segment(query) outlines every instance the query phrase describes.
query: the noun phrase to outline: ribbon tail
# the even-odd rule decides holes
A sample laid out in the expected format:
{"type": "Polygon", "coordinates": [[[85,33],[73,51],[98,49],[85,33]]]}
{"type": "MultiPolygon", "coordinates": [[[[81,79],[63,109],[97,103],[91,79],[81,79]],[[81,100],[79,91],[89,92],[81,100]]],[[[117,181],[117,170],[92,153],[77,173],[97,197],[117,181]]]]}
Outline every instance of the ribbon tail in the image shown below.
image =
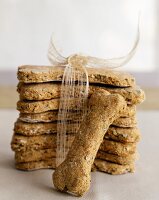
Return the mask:
{"type": "Polygon", "coordinates": [[[55,65],[59,65],[66,64],[67,62],[67,58],[63,57],[57,50],[54,44],[53,40],[53,36],[51,36],[49,47],[48,52],[48,58],[51,63],[51,64],[55,65]]]}
{"type": "Polygon", "coordinates": [[[138,46],[140,38],[139,22],[138,20],[138,25],[136,38],[134,44],[132,48],[128,54],[122,57],[116,58],[107,59],[103,59],[95,57],[88,56],[87,58],[88,60],[87,67],[91,67],[104,68],[112,69],[114,68],[118,68],[125,65],[125,64],[129,62],[134,55],[138,46]]]}

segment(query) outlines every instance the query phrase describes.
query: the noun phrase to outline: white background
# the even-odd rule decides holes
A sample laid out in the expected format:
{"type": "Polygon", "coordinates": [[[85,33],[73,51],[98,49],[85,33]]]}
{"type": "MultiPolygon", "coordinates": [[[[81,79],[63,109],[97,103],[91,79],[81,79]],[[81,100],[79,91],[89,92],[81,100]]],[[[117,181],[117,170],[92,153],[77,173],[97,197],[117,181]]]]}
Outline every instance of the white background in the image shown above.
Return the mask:
{"type": "Polygon", "coordinates": [[[47,51],[50,37],[52,33],[54,33],[55,43],[57,47],[63,55],[67,56],[73,53],[79,52],[101,57],[106,58],[123,56],[129,51],[132,46],[135,39],[137,27],[138,15],[139,9],[141,12],[141,38],[138,50],[134,58],[124,69],[128,71],[139,71],[150,72],[158,69],[157,52],[157,31],[156,29],[157,19],[156,15],[157,11],[157,0],[94,0],[0,0],[0,70],[17,70],[17,66],[25,64],[49,64],[47,57],[47,51]]]}

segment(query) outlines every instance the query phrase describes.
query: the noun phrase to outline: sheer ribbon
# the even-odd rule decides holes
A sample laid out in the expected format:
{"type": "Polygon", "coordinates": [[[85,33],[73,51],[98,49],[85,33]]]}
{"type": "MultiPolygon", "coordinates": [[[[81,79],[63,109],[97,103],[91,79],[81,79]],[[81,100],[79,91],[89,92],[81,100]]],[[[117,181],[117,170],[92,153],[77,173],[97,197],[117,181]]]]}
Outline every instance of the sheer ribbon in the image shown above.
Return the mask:
{"type": "Polygon", "coordinates": [[[95,57],[76,54],[66,57],[62,56],[57,50],[55,46],[53,41],[53,37],[51,37],[50,42],[48,53],[48,58],[51,64],[59,66],[65,66],[61,88],[61,92],[59,108],[58,114],[57,131],[57,140],[56,161],[56,167],[64,160],[66,156],[72,141],[70,141],[69,137],[69,133],[74,134],[76,133],[80,125],[80,123],[84,116],[87,112],[87,101],[88,97],[89,83],[87,69],[88,67],[95,68],[97,67],[111,70],[121,67],[128,63],[135,53],[139,42],[140,37],[139,28],[139,22],[138,26],[136,38],[134,44],[132,48],[128,54],[122,57],[108,59],[104,59],[95,57]],[[71,118],[69,117],[71,112],[71,118]]]}

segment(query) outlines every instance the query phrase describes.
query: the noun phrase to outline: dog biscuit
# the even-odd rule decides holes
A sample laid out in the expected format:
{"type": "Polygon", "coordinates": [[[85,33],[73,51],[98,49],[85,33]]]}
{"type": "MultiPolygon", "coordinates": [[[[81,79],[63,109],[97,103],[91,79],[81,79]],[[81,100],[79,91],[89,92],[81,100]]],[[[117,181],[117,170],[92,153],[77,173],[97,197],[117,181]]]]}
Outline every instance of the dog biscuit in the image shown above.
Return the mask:
{"type": "MultiPolygon", "coordinates": [[[[51,158],[55,158],[56,156],[56,148],[52,149],[40,149],[36,150],[32,149],[22,152],[20,151],[15,152],[15,159],[16,163],[31,162],[36,161],[47,160],[51,158]]],[[[110,154],[104,151],[99,150],[97,153],[96,158],[108,161],[119,164],[124,165],[133,163],[138,157],[138,154],[136,153],[125,156],[120,156],[112,154],[110,154]]]]}
{"type": "MultiPolygon", "coordinates": [[[[17,76],[20,82],[30,83],[39,82],[45,82],[58,81],[62,81],[64,71],[64,67],[60,66],[34,66],[24,65],[26,66],[21,66],[18,68],[18,72],[17,76]]],[[[130,86],[134,86],[135,84],[135,79],[131,74],[124,72],[113,70],[103,69],[87,68],[89,81],[91,83],[100,83],[108,85],[121,86],[125,87],[130,86]]],[[[74,77],[77,78],[78,80],[78,77],[74,77]]]]}
{"type": "MultiPolygon", "coordinates": [[[[17,102],[17,110],[21,112],[22,113],[40,113],[48,111],[52,111],[56,110],[57,111],[59,107],[59,100],[61,99],[50,99],[52,100],[36,101],[30,101],[24,100],[26,101],[21,101],[21,100],[17,102]]],[[[126,109],[123,112],[121,116],[123,117],[127,117],[135,115],[136,111],[136,106],[134,105],[128,105],[126,109]]],[[[78,101],[74,100],[73,100],[71,101],[70,102],[70,109],[76,109],[78,106],[78,101]]]]}
{"type": "MultiPolygon", "coordinates": [[[[92,171],[99,171],[107,173],[114,175],[118,175],[123,174],[130,172],[134,172],[135,168],[133,164],[127,165],[123,165],[117,164],[110,162],[98,159],[95,159],[94,164],[92,166],[92,171]]],[[[56,163],[55,158],[52,158],[47,160],[41,161],[26,162],[22,163],[15,163],[16,170],[17,169],[26,171],[30,171],[42,169],[55,169],[56,163]]]]}
{"type": "MultiPolygon", "coordinates": [[[[30,83],[32,84],[19,83],[17,87],[17,91],[19,92],[21,101],[22,100],[46,100],[51,99],[60,98],[61,83],[55,82],[53,83],[30,83]]],[[[107,91],[112,94],[119,94],[122,96],[123,96],[127,103],[128,104],[134,105],[142,103],[145,97],[144,93],[143,89],[142,91],[139,87],[125,87],[127,88],[119,87],[114,87],[99,85],[96,84],[92,85],[90,83],[89,88],[89,96],[93,93],[100,89],[103,89],[107,91]]]]}
{"type": "Polygon", "coordinates": [[[63,191],[68,192],[77,196],[82,196],[89,189],[90,185],[90,180],[91,180],[90,176],[91,168],[100,145],[102,143],[105,132],[106,132],[111,124],[115,119],[119,117],[122,112],[126,107],[126,103],[123,97],[117,94],[113,95],[108,95],[108,93],[102,90],[93,94],[90,99],[88,104],[90,109],[86,115],[85,119],[82,122],[68,153],[66,158],[55,170],[53,174],[53,182],[56,189],[63,191]]]}

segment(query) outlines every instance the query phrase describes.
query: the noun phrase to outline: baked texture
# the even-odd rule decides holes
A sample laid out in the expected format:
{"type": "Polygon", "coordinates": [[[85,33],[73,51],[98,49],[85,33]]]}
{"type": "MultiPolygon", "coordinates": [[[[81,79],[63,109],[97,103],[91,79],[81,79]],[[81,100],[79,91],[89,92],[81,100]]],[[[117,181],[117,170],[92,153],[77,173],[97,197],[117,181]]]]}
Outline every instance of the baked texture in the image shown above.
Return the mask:
{"type": "MultiPolygon", "coordinates": [[[[57,121],[58,117],[58,111],[45,111],[47,112],[37,113],[19,113],[19,119],[22,121],[30,123],[45,122],[52,122],[57,121]]],[[[70,114],[71,116],[71,113],[70,114]]]]}
{"type": "MultiPolygon", "coordinates": [[[[51,158],[56,158],[56,150],[55,148],[53,149],[41,149],[37,150],[31,149],[27,151],[22,152],[18,152],[20,151],[15,152],[15,159],[16,163],[31,162],[39,161],[44,160],[42,161],[47,160],[51,158]]],[[[97,153],[96,158],[108,161],[119,164],[124,165],[133,163],[138,157],[138,154],[136,153],[125,156],[120,156],[112,154],[110,154],[104,151],[100,151],[100,149],[97,153]]]]}
{"type": "Polygon", "coordinates": [[[133,117],[120,117],[113,122],[112,125],[118,127],[128,128],[132,128],[137,126],[137,120],[135,116],[131,116],[133,117]]]}
{"type": "Polygon", "coordinates": [[[111,140],[104,139],[102,143],[101,144],[99,149],[108,153],[121,156],[126,156],[132,154],[134,154],[136,151],[137,147],[137,143],[124,143],[113,141],[109,141],[111,140]]]}
{"type": "Polygon", "coordinates": [[[18,152],[20,151],[15,152],[15,159],[16,163],[31,162],[39,161],[43,160],[43,161],[53,158],[53,159],[56,158],[56,150],[55,148],[53,149],[39,149],[37,150],[31,149],[27,151],[18,152]]]}
{"type": "MultiPolygon", "coordinates": [[[[45,100],[49,99],[60,98],[61,83],[30,83],[32,84],[19,83],[17,87],[17,91],[19,92],[21,101],[22,100],[45,100]]],[[[89,85],[89,96],[93,93],[102,88],[112,94],[119,94],[124,97],[125,101],[126,99],[127,104],[138,104],[142,103],[145,97],[144,93],[143,89],[142,91],[139,87],[133,88],[135,87],[120,88],[122,87],[114,87],[99,85],[89,85]]]]}
{"type": "MultiPolygon", "coordinates": [[[[45,149],[52,148],[56,148],[56,140],[57,138],[55,134],[53,135],[46,135],[34,136],[30,137],[19,135],[14,135],[12,139],[11,146],[12,150],[15,151],[25,151],[25,152],[32,149],[32,150],[45,149]]],[[[99,149],[112,154],[124,156],[125,155],[132,154],[136,152],[136,148],[137,144],[136,142],[132,143],[123,143],[104,139],[99,149]]],[[[71,143],[75,137],[70,135],[69,137],[70,141],[71,143]]]]}
{"type": "Polygon", "coordinates": [[[27,162],[19,163],[15,163],[16,170],[17,169],[26,171],[30,171],[42,169],[55,169],[56,165],[56,159],[54,158],[50,158],[52,159],[37,161],[27,162]]]}
{"type": "MultiPolygon", "coordinates": [[[[57,124],[55,123],[28,123],[21,121],[18,120],[15,124],[14,129],[14,133],[15,131],[16,135],[30,136],[47,135],[45,136],[52,134],[56,135],[57,133],[57,124]]],[[[129,128],[113,126],[110,126],[106,133],[105,134],[105,138],[107,139],[111,139],[116,141],[127,142],[138,142],[140,139],[140,132],[138,128],[137,127],[129,128]]],[[[68,124],[67,129],[67,134],[71,134],[72,136],[74,129],[73,130],[72,128],[72,124],[68,124]]],[[[74,128],[75,128],[76,123],[75,125],[74,123],[74,128]]]]}
{"type": "MultiPolygon", "coordinates": [[[[36,101],[21,100],[17,102],[17,110],[21,112],[22,113],[42,113],[42,112],[58,110],[59,106],[60,99],[50,99],[52,100],[36,101]]],[[[136,106],[134,105],[128,105],[126,110],[124,110],[121,116],[124,117],[132,116],[135,115],[136,111],[136,106]]],[[[78,108],[78,101],[74,100],[71,100],[70,103],[70,109],[75,110],[78,108]]]]}
{"type": "Polygon", "coordinates": [[[133,163],[128,165],[121,165],[117,164],[102,160],[98,159],[95,159],[94,163],[92,167],[93,171],[94,170],[105,172],[109,174],[115,175],[119,175],[124,174],[129,172],[132,173],[135,171],[135,167],[133,163]]]}
{"type": "MultiPolygon", "coordinates": [[[[18,120],[19,121],[15,122],[14,128],[14,132],[15,132],[22,135],[31,136],[47,134],[50,134],[57,133],[57,123],[29,123],[18,120]]],[[[68,133],[71,133],[72,129],[70,128],[72,127],[71,124],[68,124],[68,133]]]]}
{"type": "MultiPolygon", "coordinates": [[[[17,152],[20,151],[26,152],[32,150],[30,149],[35,150],[52,148],[56,148],[56,142],[57,136],[55,134],[49,135],[42,135],[29,137],[20,135],[14,134],[12,138],[11,145],[12,150],[17,152]]],[[[73,137],[71,137],[72,139],[73,141],[73,137]]]]}
{"type": "Polygon", "coordinates": [[[124,99],[121,95],[116,94],[112,94],[108,95],[109,93],[103,90],[101,90],[91,95],[88,105],[89,110],[81,124],[73,142],[69,150],[65,160],[56,168],[53,174],[53,181],[55,188],[61,191],[68,192],[77,196],[82,196],[86,192],[87,192],[90,186],[91,176],[90,177],[91,167],[95,158],[97,152],[103,140],[105,133],[114,120],[118,118],[124,109],[126,109],[127,105],[124,99]]]}
{"type": "MultiPolygon", "coordinates": [[[[98,159],[95,159],[94,163],[92,167],[92,171],[99,171],[107,173],[114,175],[118,175],[123,174],[130,172],[134,172],[135,169],[134,164],[127,165],[123,165],[117,164],[102,160],[98,159]]],[[[22,163],[15,163],[15,167],[20,170],[29,171],[37,170],[42,169],[55,169],[56,165],[56,163],[55,158],[52,158],[47,160],[41,161],[26,162],[22,163]]]]}
{"type": "Polygon", "coordinates": [[[110,154],[104,151],[99,150],[97,153],[96,158],[97,159],[99,159],[107,161],[114,163],[123,165],[127,165],[131,164],[135,162],[135,160],[137,160],[139,156],[138,153],[129,154],[125,156],[119,156],[114,154],[110,154]]]}
{"type": "Polygon", "coordinates": [[[141,134],[139,129],[137,127],[129,128],[123,128],[112,126],[110,126],[110,127],[104,137],[106,138],[104,139],[112,140],[124,143],[130,143],[139,142],[141,138],[141,134]]]}
{"type": "MultiPolygon", "coordinates": [[[[19,119],[17,120],[29,123],[48,123],[52,122],[57,123],[58,119],[58,112],[56,111],[49,111],[47,112],[35,114],[25,113],[20,113],[19,115],[19,119]]],[[[131,116],[133,117],[121,117],[115,120],[112,124],[113,125],[119,127],[135,127],[137,125],[137,121],[135,116],[131,116]]],[[[71,113],[70,114],[68,118],[69,123],[77,123],[78,120],[79,122],[79,117],[77,117],[77,114],[71,113]]]]}
{"type": "MultiPolygon", "coordinates": [[[[17,76],[20,82],[30,83],[58,81],[62,81],[63,74],[64,70],[64,67],[60,66],[33,66],[26,65],[24,66],[20,66],[18,69],[18,71],[17,76]]],[[[135,84],[135,79],[131,74],[124,72],[113,70],[103,69],[91,68],[87,68],[89,81],[91,83],[100,83],[108,85],[121,86],[125,87],[130,86],[134,86],[135,84]]]]}

